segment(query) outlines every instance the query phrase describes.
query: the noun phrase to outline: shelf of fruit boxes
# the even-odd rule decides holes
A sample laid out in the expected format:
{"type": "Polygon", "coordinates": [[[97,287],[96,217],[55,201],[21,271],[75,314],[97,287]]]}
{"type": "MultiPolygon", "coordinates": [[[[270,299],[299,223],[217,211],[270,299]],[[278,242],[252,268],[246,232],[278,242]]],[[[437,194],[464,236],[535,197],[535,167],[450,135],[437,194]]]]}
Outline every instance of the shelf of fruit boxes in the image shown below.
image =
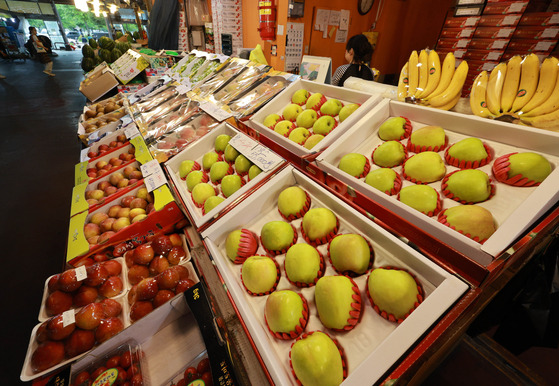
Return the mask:
{"type": "MultiPolygon", "coordinates": [[[[506,249],[527,232],[558,200],[559,194],[554,187],[557,183],[559,159],[559,135],[555,133],[499,122],[392,101],[385,100],[366,115],[340,138],[336,143],[321,154],[316,161],[307,163],[302,169],[308,174],[335,192],[361,211],[373,217],[374,221],[406,238],[443,266],[457,273],[470,282],[479,285],[485,280],[495,275],[510,255],[506,249]],[[370,158],[372,152],[381,141],[377,134],[377,127],[390,116],[405,116],[411,120],[414,130],[426,125],[437,125],[443,127],[449,139],[449,146],[460,139],[472,136],[479,138],[490,146],[495,154],[493,158],[516,151],[533,151],[543,154],[553,165],[553,173],[538,187],[514,187],[493,181],[497,186],[495,197],[481,205],[491,210],[499,226],[496,232],[482,245],[425,215],[400,203],[397,199],[376,190],[364,182],[341,171],[337,167],[340,158],[347,153],[356,152],[370,158]]],[[[449,199],[444,199],[443,208],[459,204],[449,199]]],[[[480,168],[491,175],[491,165],[480,168]]],[[[440,182],[432,184],[436,189],[440,188],[440,182]]],[[[447,169],[457,169],[447,165],[447,169]]]]}
{"type": "MultiPolygon", "coordinates": [[[[444,315],[469,288],[466,284],[439,267],[380,227],[370,221],[341,200],[292,167],[286,167],[262,187],[202,233],[205,245],[215,264],[216,268],[223,279],[249,337],[252,341],[273,381],[279,384],[297,384],[289,368],[289,352],[292,340],[279,340],[273,337],[267,329],[264,320],[264,305],[267,297],[250,296],[243,287],[240,276],[240,265],[233,264],[225,254],[225,240],[229,232],[243,227],[259,234],[261,226],[266,222],[281,219],[277,209],[277,197],[282,190],[296,184],[311,196],[311,207],[325,207],[331,209],[340,221],[340,234],[349,232],[363,234],[372,245],[375,252],[374,267],[390,265],[406,269],[417,276],[425,291],[425,300],[401,324],[390,322],[377,314],[370,305],[365,294],[366,274],[354,279],[360,290],[363,301],[363,314],[360,323],[350,332],[327,331],[345,348],[349,372],[346,384],[358,384],[366,379],[372,384],[380,379],[405,353],[438,318],[444,315]]],[[[316,314],[316,308],[313,301],[314,287],[300,289],[291,285],[281,272],[278,289],[290,289],[300,293],[308,299],[310,319],[306,331],[311,331],[324,328],[316,314]]],[[[327,263],[326,275],[335,274],[333,268],[327,263]]],[[[279,265],[283,266],[283,256],[276,256],[279,265]]],[[[298,229],[301,220],[295,220],[298,229]]],[[[326,248],[324,244],[319,250],[326,248]]]]}
{"type": "Polygon", "coordinates": [[[375,95],[364,92],[303,80],[296,80],[257,112],[248,120],[238,121],[238,128],[245,132],[290,162],[301,165],[304,160],[313,160],[323,150],[335,142],[338,138],[381,100],[380,94],[375,95]],[[328,99],[337,99],[344,104],[355,103],[362,105],[346,119],[340,123],[336,117],[337,126],[316,145],[310,150],[294,142],[263,125],[264,119],[271,114],[277,114],[281,116],[283,109],[290,104],[292,95],[299,89],[305,89],[311,93],[321,93],[328,99]]]}

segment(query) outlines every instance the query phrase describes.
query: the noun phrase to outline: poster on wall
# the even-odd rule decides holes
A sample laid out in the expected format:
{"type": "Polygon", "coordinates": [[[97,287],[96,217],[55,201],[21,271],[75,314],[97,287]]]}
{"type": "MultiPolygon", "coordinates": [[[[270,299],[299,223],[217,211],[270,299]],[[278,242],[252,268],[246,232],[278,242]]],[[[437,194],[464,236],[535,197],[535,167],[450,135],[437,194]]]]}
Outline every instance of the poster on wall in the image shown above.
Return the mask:
{"type": "Polygon", "coordinates": [[[299,70],[299,74],[303,80],[315,81],[321,83],[331,84],[332,70],[332,62],[331,58],[325,57],[321,57],[305,55],[302,59],[299,70]]]}
{"type": "Polygon", "coordinates": [[[304,23],[294,23],[288,22],[286,26],[286,37],[285,60],[285,71],[290,72],[296,72],[299,68],[301,61],[303,50],[304,27],[304,23]]]}

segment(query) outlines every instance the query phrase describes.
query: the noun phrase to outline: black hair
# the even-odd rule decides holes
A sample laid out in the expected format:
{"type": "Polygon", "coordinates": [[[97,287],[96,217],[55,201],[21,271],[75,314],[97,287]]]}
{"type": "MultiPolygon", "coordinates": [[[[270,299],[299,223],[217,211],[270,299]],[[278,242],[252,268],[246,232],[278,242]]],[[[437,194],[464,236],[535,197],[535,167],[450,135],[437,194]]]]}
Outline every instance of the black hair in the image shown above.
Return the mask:
{"type": "Polygon", "coordinates": [[[353,48],[354,54],[354,62],[359,64],[364,63],[369,63],[373,52],[373,48],[369,42],[366,36],[362,34],[358,34],[351,37],[348,41],[346,45],[346,52],[353,48]]]}
{"type": "Polygon", "coordinates": [[[374,80],[374,75],[371,69],[365,64],[358,64],[354,63],[349,65],[349,66],[340,79],[338,83],[341,87],[347,78],[351,77],[355,77],[370,81],[374,80]]]}

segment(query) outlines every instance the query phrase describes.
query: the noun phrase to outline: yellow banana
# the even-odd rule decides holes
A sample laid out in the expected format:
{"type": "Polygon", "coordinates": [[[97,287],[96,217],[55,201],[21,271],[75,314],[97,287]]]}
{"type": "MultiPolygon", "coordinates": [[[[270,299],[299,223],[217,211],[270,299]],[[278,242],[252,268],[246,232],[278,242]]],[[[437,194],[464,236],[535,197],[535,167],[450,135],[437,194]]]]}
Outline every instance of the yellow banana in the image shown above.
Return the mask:
{"type": "Polygon", "coordinates": [[[468,66],[467,61],[463,60],[457,68],[447,89],[438,95],[434,97],[429,99],[429,104],[433,107],[438,107],[446,105],[452,101],[456,96],[460,94],[466,78],[467,76],[469,67],[468,66]]]}
{"type": "Polygon", "coordinates": [[[551,96],[557,80],[559,72],[559,60],[554,57],[549,57],[543,60],[541,67],[538,85],[534,95],[527,104],[522,107],[519,115],[529,112],[540,105],[551,96]]]}
{"type": "Polygon", "coordinates": [[[400,101],[404,101],[406,97],[407,93],[407,90],[409,86],[408,71],[408,62],[406,62],[404,66],[402,68],[399,79],[398,88],[398,100],[400,101]]]}
{"type": "Polygon", "coordinates": [[[447,111],[451,109],[457,104],[460,99],[462,93],[462,89],[461,88],[459,92],[451,101],[446,104],[441,106],[437,106],[436,108],[441,110],[445,110],[447,111]]]}
{"type": "Polygon", "coordinates": [[[431,50],[428,55],[428,61],[427,59],[428,67],[428,81],[424,91],[417,95],[418,98],[422,98],[427,96],[433,92],[438,85],[440,80],[441,74],[441,65],[438,53],[434,50],[431,50]]]}
{"type": "Polygon", "coordinates": [[[540,72],[540,61],[538,56],[532,53],[527,56],[523,59],[521,67],[521,75],[520,84],[512,107],[512,111],[517,111],[523,108],[530,100],[534,96],[538,83],[540,72]]]}
{"type": "Polygon", "coordinates": [[[491,113],[496,116],[500,114],[500,102],[502,90],[507,68],[506,63],[502,62],[495,66],[491,72],[488,83],[487,87],[486,98],[487,106],[491,113]]]}
{"type": "Polygon", "coordinates": [[[501,100],[500,104],[502,112],[509,112],[512,107],[519,88],[521,72],[521,63],[524,61],[520,55],[516,55],[509,59],[506,65],[506,73],[502,91],[501,96],[501,100]]]}
{"type": "Polygon", "coordinates": [[[449,52],[446,56],[443,62],[442,67],[440,79],[438,85],[432,93],[422,96],[427,100],[438,95],[446,90],[452,79],[455,71],[455,57],[453,53],[449,52]]]}
{"type": "Polygon", "coordinates": [[[408,92],[407,96],[414,96],[417,89],[419,79],[418,60],[418,56],[417,51],[413,50],[409,58],[408,65],[408,73],[409,83],[408,92]]]}
{"type": "Polygon", "coordinates": [[[555,111],[559,108],[559,81],[556,80],[554,88],[550,96],[541,104],[530,111],[521,115],[524,117],[530,117],[548,114],[555,111]]]}
{"type": "Polygon", "coordinates": [[[486,98],[486,92],[488,80],[488,76],[487,71],[482,71],[475,79],[471,90],[469,100],[472,113],[478,116],[486,118],[495,118],[491,113],[487,107],[486,98]]]}
{"type": "Polygon", "coordinates": [[[422,94],[426,87],[428,82],[428,55],[426,50],[421,50],[421,51],[418,57],[418,65],[419,75],[418,86],[414,95],[417,99],[419,94],[422,94]]]}
{"type": "Polygon", "coordinates": [[[559,130],[559,109],[546,114],[540,115],[534,117],[530,117],[520,116],[520,118],[523,122],[528,123],[535,127],[547,129],[559,130]]]}

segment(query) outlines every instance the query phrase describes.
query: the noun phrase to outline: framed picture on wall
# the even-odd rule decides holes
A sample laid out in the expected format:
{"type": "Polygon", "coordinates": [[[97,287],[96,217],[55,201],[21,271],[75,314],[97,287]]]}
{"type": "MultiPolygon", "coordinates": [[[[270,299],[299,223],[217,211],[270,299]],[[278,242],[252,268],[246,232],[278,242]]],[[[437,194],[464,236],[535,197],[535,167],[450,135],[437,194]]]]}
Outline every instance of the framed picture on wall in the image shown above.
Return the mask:
{"type": "Polygon", "coordinates": [[[303,57],[300,65],[299,74],[301,78],[306,80],[329,84],[331,83],[332,71],[332,62],[331,58],[325,57],[321,57],[305,55],[303,57]]]}

